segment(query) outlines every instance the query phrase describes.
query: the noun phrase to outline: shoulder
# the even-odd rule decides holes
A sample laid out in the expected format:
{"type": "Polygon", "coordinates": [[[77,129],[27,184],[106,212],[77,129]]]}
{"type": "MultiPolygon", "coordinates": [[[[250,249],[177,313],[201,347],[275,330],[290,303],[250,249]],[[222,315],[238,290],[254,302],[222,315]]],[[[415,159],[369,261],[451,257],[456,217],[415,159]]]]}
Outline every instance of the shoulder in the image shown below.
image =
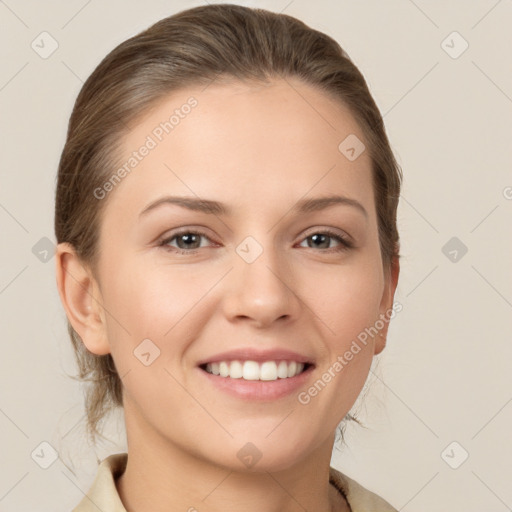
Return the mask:
{"type": "Polygon", "coordinates": [[[356,481],[332,467],[330,467],[330,480],[341,492],[345,494],[347,500],[353,512],[399,512],[381,497],[364,487],[356,481]]]}
{"type": "MultiPolygon", "coordinates": [[[[72,512],[95,512],[99,509],[111,512],[126,512],[116,488],[115,479],[125,471],[128,453],[118,453],[109,456],[102,461],[98,467],[94,480],[87,493],[72,512]]],[[[346,497],[352,512],[399,512],[382,498],[364,487],[356,481],[330,466],[330,480],[346,497]]]]}
{"type": "Polygon", "coordinates": [[[127,453],[117,453],[107,457],[99,464],[95,478],[89,490],[77,506],[71,512],[97,512],[101,510],[112,512],[127,512],[120,499],[115,483],[115,479],[125,471],[128,456],[127,453]]]}

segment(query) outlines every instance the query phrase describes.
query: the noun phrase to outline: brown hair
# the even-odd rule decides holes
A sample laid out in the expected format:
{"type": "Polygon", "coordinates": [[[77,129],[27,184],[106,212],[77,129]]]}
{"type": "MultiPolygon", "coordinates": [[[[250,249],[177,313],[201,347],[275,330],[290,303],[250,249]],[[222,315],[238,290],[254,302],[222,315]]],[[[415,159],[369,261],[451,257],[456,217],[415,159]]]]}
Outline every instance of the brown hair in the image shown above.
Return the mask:
{"type": "MultiPolygon", "coordinates": [[[[297,77],[346,105],[361,127],[373,166],[373,183],[383,267],[388,272],[393,259],[399,257],[399,237],[396,224],[396,215],[402,175],[389,144],[381,116],[361,73],[335,40],[288,15],[230,4],[218,4],[192,8],[161,20],[146,30],[120,44],[105,57],[85,82],[77,98],[70,118],[65,145],[60,160],[56,187],[55,228],[57,243],[68,242],[74,247],[82,262],[88,265],[94,275],[100,252],[98,237],[101,218],[107,199],[99,201],[93,191],[104,184],[119,163],[118,151],[122,137],[129,129],[129,124],[172,91],[224,79],[265,82],[273,78],[297,77]]],[[[85,395],[88,433],[95,441],[100,420],[110,411],[122,404],[122,384],[110,354],[98,356],[89,352],[68,320],[68,327],[79,370],[79,380],[91,382],[85,395]]],[[[358,419],[348,414],[348,419],[358,419]]]]}

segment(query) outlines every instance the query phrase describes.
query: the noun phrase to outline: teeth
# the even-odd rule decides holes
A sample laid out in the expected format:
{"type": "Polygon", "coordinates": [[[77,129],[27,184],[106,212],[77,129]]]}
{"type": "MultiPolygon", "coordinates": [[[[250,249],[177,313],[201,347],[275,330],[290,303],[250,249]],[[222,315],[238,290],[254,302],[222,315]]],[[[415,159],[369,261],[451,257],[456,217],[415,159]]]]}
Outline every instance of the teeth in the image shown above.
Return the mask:
{"type": "Polygon", "coordinates": [[[283,361],[278,362],[272,361],[268,361],[261,364],[254,361],[236,361],[225,361],[210,363],[206,364],[206,371],[212,374],[235,379],[243,378],[245,380],[255,380],[270,381],[293,377],[301,373],[305,367],[304,363],[298,363],[294,361],[287,362],[283,361]]]}

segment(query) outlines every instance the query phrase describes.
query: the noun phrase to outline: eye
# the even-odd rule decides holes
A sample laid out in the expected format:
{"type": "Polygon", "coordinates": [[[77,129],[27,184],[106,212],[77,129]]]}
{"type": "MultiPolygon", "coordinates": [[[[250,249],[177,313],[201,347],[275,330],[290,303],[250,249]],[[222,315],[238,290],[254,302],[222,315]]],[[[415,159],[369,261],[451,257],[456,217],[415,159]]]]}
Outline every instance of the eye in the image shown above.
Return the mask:
{"type": "Polygon", "coordinates": [[[326,229],[326,230],[315,232],[305,238],[304,241],[312,240],[312,244],[308,243],[308,247],[313,248],[318,248],[323,249],[327,252],[338,252],[345,251],[353,247],[353,243],[346,237],[336,232],[326,229]],[[339,244],[335,247],[329,247],[331,239],[335,239],[339,244]]]}
{"type": "MultiPolygon", "coordinates": [[[[166,250],[183,254],[194,254],[200,249],[206,247],[200,244],[202,238],[214,243],[204,232],[189,229],[175,233],[159,242],[158,245],[166,250]]],[[[319,248],[326,252],[342,252],[354,247],[353,243],[346,237],[336,232],[326,229],[325,230],[314,232],[303,240],[305,241],[312,240],[308,245],[309,248],[319,248]],[[336,241],[338,245],[334,247],[330,247],[332,239],[336,241]]]]}
{"type": "Polygon", "coordinates": [[[187,230],[175,233],[171,236],[166,238],[159,243],[160,246],[167,250],[172,250],[182,254],[189,254],[197,252],[198,249],[202,248],[201,243],[201,238],[205,238],[211,241],[209,237],[204,233],[200,231],[187,230]],[[177,247],[170,244],[176,239],[177,247]]]}

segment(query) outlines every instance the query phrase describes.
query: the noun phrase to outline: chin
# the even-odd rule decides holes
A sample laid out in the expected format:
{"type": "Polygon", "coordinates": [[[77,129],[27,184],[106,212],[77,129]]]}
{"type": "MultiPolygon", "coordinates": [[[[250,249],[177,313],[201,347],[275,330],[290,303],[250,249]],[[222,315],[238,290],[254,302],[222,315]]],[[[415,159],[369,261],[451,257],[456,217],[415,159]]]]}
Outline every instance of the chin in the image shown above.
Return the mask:
{"type": "Polygon", "coordinates": [[[260,437],[248,435],[243,436],[244,440],[240,442],[240,438],[230,440],[229,445],[225,445],[215,462],[233,471],[259,473],[284,471],[299,463],[306,455],[304,449],[304,444],[297,440],[288,438],[284,439],[276,433],[274,439],[270,439],[274,434],[266,438],[266,434],[260,437]],[[296,446],[300,446],[301,450],[299,452],[296,446]]]}

